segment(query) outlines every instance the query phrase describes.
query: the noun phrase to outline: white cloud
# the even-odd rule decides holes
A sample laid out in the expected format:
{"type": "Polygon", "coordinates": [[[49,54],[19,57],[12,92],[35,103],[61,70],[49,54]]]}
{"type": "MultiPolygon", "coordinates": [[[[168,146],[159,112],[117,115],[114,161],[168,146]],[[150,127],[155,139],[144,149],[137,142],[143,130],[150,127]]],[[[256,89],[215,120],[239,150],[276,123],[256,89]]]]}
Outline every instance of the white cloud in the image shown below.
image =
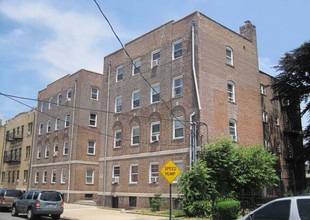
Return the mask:
{"type": "MultiPolygon", "coordinates": [[[[33,35],[28,37],[28,48],[31,44],[32,46],[25,56],[31,60],[31,68],[41,67],[36,71],[51,80],[55,80],[65,74],[72,73],[82,68],[98,72],[102,72],[102,63],[104,55],[104,41],[113,37],[111,32],[104,21],[101,16],[89,14],[83,14],[73,11],[63,11],[46,2],[28,1],[15,1],[10,0],[1,2],[0,13],[5,15],[10,19],[16,22],[21,26],[31,27],[31,30],[27,33],[33,35]],[[43,64],[34,64],[37,62],[41,62],[47,65],[48,71],[41,68],[43,64]]],[[[18,40],[18,36],[24,33],[21,29],[17,28],[11,32],[15,37],[10,40],[18,40]]]]}

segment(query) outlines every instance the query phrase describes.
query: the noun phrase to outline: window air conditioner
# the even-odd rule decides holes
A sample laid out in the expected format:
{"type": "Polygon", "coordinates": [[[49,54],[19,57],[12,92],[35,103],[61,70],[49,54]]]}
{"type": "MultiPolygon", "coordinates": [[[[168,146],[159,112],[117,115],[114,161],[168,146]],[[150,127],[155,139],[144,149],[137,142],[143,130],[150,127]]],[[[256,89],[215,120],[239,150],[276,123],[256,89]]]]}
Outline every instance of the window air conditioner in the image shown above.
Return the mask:
{"type": "Polygon", "coordinates": [[[157,66],[159,63],[159,59],[156,59],[152,61],[152,67],[157,66]]]}
{"type": "Polygon", "coordinates": [[[158,177],[151,177],[151,183],[157,183],[158,181],[158,177]]]}
{"type": "Polygon", "coordinates": [[[118,184],[119,182],[119,177],[112,177],[112,184],[118,184]]]}
{"type": "Polygon", "coordinates": [[[53,153],[53,157],[57,157],[58,155],[58,151],[56,151],[53,153]]]}
{"type": "Polygon", "coordinates": [[[154,135],[152,135],[152,142],[158,142],[159,140],[160,135],[158,134],[154,135]]]}

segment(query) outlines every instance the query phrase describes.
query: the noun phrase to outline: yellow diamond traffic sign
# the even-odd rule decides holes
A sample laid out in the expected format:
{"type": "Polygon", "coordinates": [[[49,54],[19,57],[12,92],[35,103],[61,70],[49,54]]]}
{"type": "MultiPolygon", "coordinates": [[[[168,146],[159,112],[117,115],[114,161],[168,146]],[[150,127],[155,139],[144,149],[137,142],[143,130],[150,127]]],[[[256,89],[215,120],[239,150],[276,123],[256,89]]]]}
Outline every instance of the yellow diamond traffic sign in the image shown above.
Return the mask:
{"type": "Polygon", "coordinates": [[[160,172],[165,178],[167,181],[167,182],[171,184],[174,180],[181,172],[181,171],[177,166],[172,160],[170,160],[161,168],[160,172]]]}

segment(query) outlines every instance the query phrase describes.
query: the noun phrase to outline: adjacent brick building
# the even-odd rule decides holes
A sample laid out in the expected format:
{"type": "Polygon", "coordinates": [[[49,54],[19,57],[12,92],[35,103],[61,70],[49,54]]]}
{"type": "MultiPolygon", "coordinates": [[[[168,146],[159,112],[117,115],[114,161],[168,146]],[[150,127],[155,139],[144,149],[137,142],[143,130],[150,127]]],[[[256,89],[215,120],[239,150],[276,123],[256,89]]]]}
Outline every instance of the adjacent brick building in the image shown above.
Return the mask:
{"type": "Polygon", "coordinates": [[[38,97],[39,102],[36,122],[36,127],[35,144],[33,152],[33,156],[31,188],[50,189],[54,189],[64,193],[66,201],[72,201],[88,199],[95,199],[98,193],[99,157],[101,149],[101,129],[103,124],[100,118],[103,95],[102,94],[103,78],[102,74],[92,72],[85,70],[81,70],[71,75],[67,75],[60,79],[50,84],[44,89],[39,92],[38,97]]]}
{"type": "MultiPolygon", "coordinates": [[[[121,49],[105,57],[104,62],[104,107],[107,113],[104,119],[106,137],[104,141],[99,161],[102,176],[99,180],[100,196],[100,203],[107,206],[128,208],[149,206],[150,198],[160,191],[164,197],[168,197],[169,185],[159,173],[160,168],[169,160],[173,160],[181,170],[187,169],[196,155],[196,148],[219,136],[229,136],[242,146],[259,145],[272,149],[276,147],[284,151],[282,114],[280,103],[276,101],[271,102],[272,92],[269,87],[272,77],[259,71],[255,26],[248,20],[240,29],[240,33],[236,33],[202,14],[196,12],[180,20],[169,22],[124,45],[127,50],[121,49]],[[266,114],[272,115],[272,124],[266,119],[266,114]],[[262,87],[265,89],[261,95],[262,87]]],[[[278,171],[284,182],[280,184],[282,193],[288,186],[288,174],[285,159],[280,155],[278,171]]],[[[177,185],[173,184],[173,198],[178,198],[177,185]]]]}
{"type": "Polygon", "coordinates": [[[0,148],[1,152],[0,169],[1,173],[0,186],[2,188],[15,188],[23,190],[27,190],[29,185],[29,179],[31,160],[31,152],[33,144],[34,127],[35,117],[35,110],[30,110],[30,111],[21,113],[17,115],[13,118],[5,122],[4,126],[0,126],[0,148]]]}

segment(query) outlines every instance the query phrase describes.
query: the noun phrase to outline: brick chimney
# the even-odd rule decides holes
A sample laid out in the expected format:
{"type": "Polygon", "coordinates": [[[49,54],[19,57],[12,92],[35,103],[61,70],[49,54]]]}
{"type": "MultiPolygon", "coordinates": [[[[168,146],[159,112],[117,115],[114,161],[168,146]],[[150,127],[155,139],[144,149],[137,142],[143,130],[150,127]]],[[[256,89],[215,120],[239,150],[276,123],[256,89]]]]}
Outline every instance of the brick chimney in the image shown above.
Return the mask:
{"type": "Polygon", "coordinates": [[[241,35],[254,43],[256,43],[256,29],[255,25],[253,25],[250,21],[246,21],[243,23],[245,23],[244,25],[240,27],[240,33],[241,35]]]}

